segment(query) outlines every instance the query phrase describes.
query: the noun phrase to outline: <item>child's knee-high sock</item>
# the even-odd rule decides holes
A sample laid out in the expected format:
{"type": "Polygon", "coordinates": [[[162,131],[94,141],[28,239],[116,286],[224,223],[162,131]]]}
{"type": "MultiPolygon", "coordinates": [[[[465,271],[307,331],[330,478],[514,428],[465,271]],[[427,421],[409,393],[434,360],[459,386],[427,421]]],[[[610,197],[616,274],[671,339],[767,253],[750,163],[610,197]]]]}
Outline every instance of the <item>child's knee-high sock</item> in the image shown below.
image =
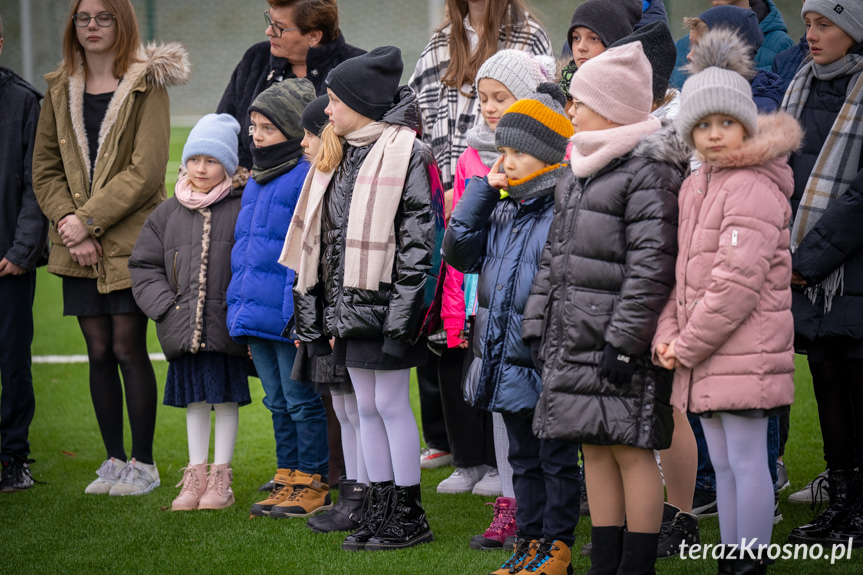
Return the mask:
{"type": "Polygon", "coordinates": [[[386,427],[376,406],[375,396],[376,392],[376,384],[375,371],[371,370],[349,367],[348,369],[354,388],[360,422],[359,437],[368,475],[369,481],[376,483],[394,480],[393,470],[386,427]]]}
{"type": "Polygon", "coordinates": [[[189,463],[194,464],[207,463],[209,451],[210,427],[210,417],[211,405],[205,402],[195,402],[187,405],[187,431],[189,455],[189,463]]]}
{"type": "Polygon", "coordinates": [[[239,405],[235,402],[213,404],[216,414],[215,427],[214,465],[227,464],[231,463],[235,446],[238,428],[239,405]]]}

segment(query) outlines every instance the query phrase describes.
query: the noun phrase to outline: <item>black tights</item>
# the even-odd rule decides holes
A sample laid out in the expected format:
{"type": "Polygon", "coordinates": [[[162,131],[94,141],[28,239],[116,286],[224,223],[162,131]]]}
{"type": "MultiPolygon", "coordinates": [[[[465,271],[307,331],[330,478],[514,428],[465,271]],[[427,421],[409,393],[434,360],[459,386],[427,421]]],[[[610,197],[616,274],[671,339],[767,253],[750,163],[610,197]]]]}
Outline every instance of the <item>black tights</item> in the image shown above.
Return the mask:
{"type": "Polygon", "coordinates": [[[863,460],[857,452],[861,450],[863,439],[863,360],[840,357],[829,357],[825,361],[809,362],[818,409],[824,449],[824,455],[828,469],[841,470],[850,470],[857,466],[857,462],[863,460]]]}
{"type": "Polygon", "coordinates": [[[123,314],[77,318],[87,346],[90,368],[89,377],[91,397],[108,458],[112,457],[126,461],[123,431],[123,394],[125,389],[126,401],[132,436],[132,457],[144,464],[153,463],[152,448],[156,416],[157,398],[157,389],[154,371],[148,356],[146,344],[147,318],[144,314],[123,314]],[[118,368],[122,374],[122,386],[118,368]]]}

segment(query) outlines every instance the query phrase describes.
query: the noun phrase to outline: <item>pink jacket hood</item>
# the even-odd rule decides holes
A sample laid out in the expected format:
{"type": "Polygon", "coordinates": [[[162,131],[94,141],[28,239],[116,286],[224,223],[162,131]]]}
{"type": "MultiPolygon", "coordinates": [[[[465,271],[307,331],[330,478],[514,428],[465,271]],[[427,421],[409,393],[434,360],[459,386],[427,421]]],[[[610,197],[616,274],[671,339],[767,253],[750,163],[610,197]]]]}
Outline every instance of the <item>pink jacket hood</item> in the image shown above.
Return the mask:
{"type": "Polygon", "coordinates": [[[793,319],[791,313],[790,195],[793,189],[793,175],[785,156],[799,146],[803,134],[797,121],[783,112],[759,118],[759,133],[718,165],[703,164],[686,179],[679,194],[680,216],[678,232],[679,253],[676,265],[676,286],[661,316],[653,344],[668,343],[676,339],[675,350],[682,367],[676,369],[671,403],[680,411],[697,413],[747,409],[769,409],[793,403],[793,319]]]}

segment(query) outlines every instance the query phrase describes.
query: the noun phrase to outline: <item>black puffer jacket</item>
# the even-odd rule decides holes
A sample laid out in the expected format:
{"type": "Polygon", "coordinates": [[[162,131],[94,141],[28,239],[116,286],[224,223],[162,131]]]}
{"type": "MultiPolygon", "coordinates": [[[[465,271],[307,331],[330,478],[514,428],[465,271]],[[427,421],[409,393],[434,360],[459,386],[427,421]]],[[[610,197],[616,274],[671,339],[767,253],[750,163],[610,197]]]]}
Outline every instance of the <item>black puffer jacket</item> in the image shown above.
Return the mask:
{"type": "Polygon", "coordinates": [[[523,337],[527,341],[542,337],[543,389],[535,412],[533,429],[536,436],[599,445],[623,444],[641,448],[665,449],[670,445],[673,424],[670,405],[671,373],[650,364],[650,346],[660,314],[673,287],[677,245],[678,191],[687,172],[689,154],[669,124],[643,139],[634,150],[589,178],[581,179],[570,174],[560,180],[555,191],[555,215],[524,316],[523,337]],[[598,374],[606,342],[631,356],[637,367],[630,385],[616,386],[598,374]]]}
{"type": "MultiPolygon", "coordinates": [[[[351,340],[384,340],[383,351],[398,357],[439,323],[439,310],[440,298],[435,297],[442,282],[442,262],[440,252],[444,230],[443,207],[443,192],[437,165],[429,147],[418,136],[414,143],[400,205],[396,217],[396,252],[391,286],[377,291],[343,287],[345,232],[351,199],[359,168],[374,145],[355,147],[345,143],[343,150],[344,156],[331,181],[324,200],[321,230],[320,282],[305,295],[294,289],[295,320],[298,337],[314,347],[325,338],[336,337],[351,340]]],[[[382,122],[405,126],[420,131],[420,112],[414,92],[404,85],[392,109],[383,116],[382,122]]]]}
{"type": "Polygon", "coordinates": [[[244,357],[247,347],[236,343],[228,333],[226,295],[231,276],[231,250],[233,246],[235,225],[240,210],[242,190],[234,189],[229,196],[203,210],[189,210],[173,197],[160,204],[147,219],[129,259],[133,293],[137,303],[144,313],[156,322],[156,329],[163,352],[169,360],[186,353],[215,352],[244,357]],[[202,263],[206,264],[204,285],[199,281],[202,263]],[[198,300],[203,300],[202,312],[198,313],[198,300]],[[205,245],[209,256],[202,259],[205,245]]]}
{"type": "MultiPolygon", "coordinates": [[[[859,164],[861,169],[841,197],[832,202],[813,228],[805,237],[792,256],[792,268],[811,284],[818,284],[840,266],[844,264],[844,280],[842,289],[834,298],[830,313],[825,313],[822,295],[813,304],[802,287],[792,285],[792,311],[794,316],[796,337],[795,344],[799,351],[805,352],[808,341],[828,337],[849,337],[863,340],[863,235],[860,231],[860,223],[863,218],[863,157],[851,159],[859,164]]],[[[809,97],[799,119],[804,129],[804,141],[801,149],[790,156],[789,163],[793,170],[795,187],[791,202],[795,217],[807,183],[827,138],[852,86],[850,74],[827,81],[813,79],[809,97]]],[[[851,49],[853,53],[863,54],[863,43],[851,49]]]]}
{"type": "MultiPolygon", "coordinates": [[[[252,45],[246,52],[234,70],[215,112],[231,114],[240,124],[238,156],[239,154],[239,165],[251,170],[253,164],[251,153],[252,139],[249,134],[250,118],[248,109],[259,94],[274,84],[286,79],[295,78],[288,60],[271,55],[269,40],[252,45]]],[[[343,36],[340,32],[338,38],[329,43],[310,48],[306,57],[307,79],[312,82],[318,95],[326,94],[325,79],[331,70],[343,61],[365,53],[365,50],[347,44],[343,36]]]]}

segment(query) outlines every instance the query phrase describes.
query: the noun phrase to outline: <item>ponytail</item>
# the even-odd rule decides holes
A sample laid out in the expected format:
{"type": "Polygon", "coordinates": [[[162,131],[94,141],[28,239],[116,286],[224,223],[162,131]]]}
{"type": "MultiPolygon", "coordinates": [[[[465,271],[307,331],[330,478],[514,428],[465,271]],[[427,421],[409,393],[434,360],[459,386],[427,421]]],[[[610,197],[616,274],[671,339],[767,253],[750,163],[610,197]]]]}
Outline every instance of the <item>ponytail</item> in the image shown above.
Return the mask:
{"type": "Polygon", "coordinates": [[[313,162],[313,167],[320,172],[329,172],[335,170],[341,162],[343,158],[343,154],[342,143],[339,137],[335,133],[333,124],[328,124],[323,130],[320,136],[321,142],[321,147],[313,162]]]}

